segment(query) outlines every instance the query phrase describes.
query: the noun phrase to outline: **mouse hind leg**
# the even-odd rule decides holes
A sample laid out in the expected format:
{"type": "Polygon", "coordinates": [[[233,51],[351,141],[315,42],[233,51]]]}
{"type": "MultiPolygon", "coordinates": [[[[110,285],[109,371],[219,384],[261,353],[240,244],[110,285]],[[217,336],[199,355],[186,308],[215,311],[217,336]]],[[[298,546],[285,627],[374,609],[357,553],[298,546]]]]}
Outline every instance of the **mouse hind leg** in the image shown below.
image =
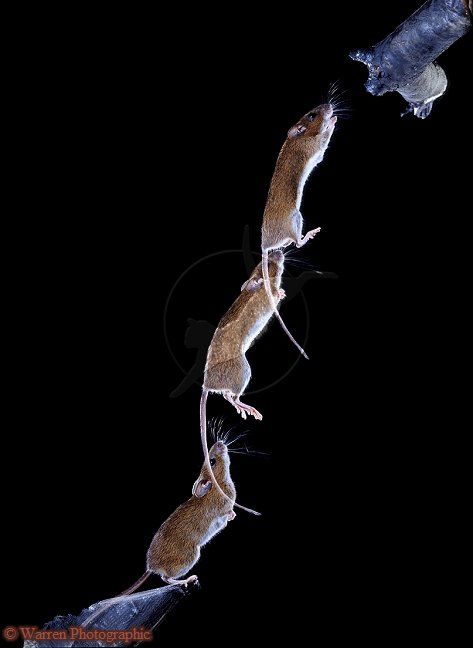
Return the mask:
{"type": "Polygon", "coordinates": [[[251,378],[251,368],[244,354],[224,361],[207,368],[204,383],[204,387],[210,391],[221,393],[226,400],[231,404],[245,420],[248,414],[260,420],[262,418],[260,413],[254,408],[240,401],[240,397],[245,390],[251,378]]]}
{"type": "Polygon", "coordinates": [[[257,420],[262,420],[262,415],[257,409],[252,406],[246,404],[241,401],[238,396],[235,396],[233,402],[234,406],[240,411],[242,418],[246,419],[246,413],[252,416],[257,420]]]}
{"type": "Polygon", "coordinates": [[[241,379],[238,384],[235,384],[234,388],[235,389],[224,394],[224,396],[236,409],[243,419],[247,419],[247,414],[254,417],[257,420],[262,420],[262,416],[260,412],[253,407],[242,402],[240,398],[247,386],[251,377],[251,368],[245,356],[243,356],[241,364],[241,379]]]}
{"type": "Polygon", "coordinates": [[[200,548],[196,545],[191,546],[186,544],[178,549],[174,547],[171,549],[165,545],[159,547],[157,552],[151,551],[153,547],[154,539],[150,548],[148,558],[148,570],[158,574],[165,583],[172,585],[179,585],[186,586],[198,580],[196,575],[192,575],[185,579],[179,578],[190,571],[198,561],[200,557],[200,548]]]}
{"type": "Polygon", "coordinates": [[[239,399],[239,395],[233,394],[229,392],[222,393],[226,400],[234,407],[244,420],[246,420],[248,414],[252,416],[257,420],[262,420],[262,415],[255,408],[244,403],[239,399]]]}

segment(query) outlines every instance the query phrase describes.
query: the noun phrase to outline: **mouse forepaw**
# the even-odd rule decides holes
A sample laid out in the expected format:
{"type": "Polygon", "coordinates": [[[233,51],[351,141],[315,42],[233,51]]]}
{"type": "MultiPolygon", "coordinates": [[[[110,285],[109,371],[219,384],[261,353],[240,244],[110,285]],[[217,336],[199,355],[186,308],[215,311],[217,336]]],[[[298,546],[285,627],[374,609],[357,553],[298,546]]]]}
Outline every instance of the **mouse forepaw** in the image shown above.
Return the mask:
{"type": "Polygon", "coordinates": [[[321,230],[321,226],[306,233],[304,237],[299,241],[296,243],[296,247],[300,248],[301,247],[306,244],[309,240],[313,239],[321,230]]]}

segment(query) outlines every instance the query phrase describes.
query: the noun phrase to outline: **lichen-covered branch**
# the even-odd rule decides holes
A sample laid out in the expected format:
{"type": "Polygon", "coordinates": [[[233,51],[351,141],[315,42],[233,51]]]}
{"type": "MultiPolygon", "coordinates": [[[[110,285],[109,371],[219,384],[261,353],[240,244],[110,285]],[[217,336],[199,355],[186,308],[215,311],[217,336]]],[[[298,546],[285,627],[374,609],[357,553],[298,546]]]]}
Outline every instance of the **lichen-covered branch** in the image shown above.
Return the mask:
{"type": "Polygon", "coordinates": [[[409,108],[417,117],[424,118],[430,114],[433,101],[444,93],[447,86],[447,78],[443,69],[435,62],[436,58],[469,30],[472,22],[472,0],[429,0],[407,19],[392,33],[376,45],[367,49],[360,49],[350,53],[350,57],[365,64],[368,68],[369,76],[365,86],[368,92],[374,95],[381,95],[387,92],[397,91],[407,101],[409,108]]]}

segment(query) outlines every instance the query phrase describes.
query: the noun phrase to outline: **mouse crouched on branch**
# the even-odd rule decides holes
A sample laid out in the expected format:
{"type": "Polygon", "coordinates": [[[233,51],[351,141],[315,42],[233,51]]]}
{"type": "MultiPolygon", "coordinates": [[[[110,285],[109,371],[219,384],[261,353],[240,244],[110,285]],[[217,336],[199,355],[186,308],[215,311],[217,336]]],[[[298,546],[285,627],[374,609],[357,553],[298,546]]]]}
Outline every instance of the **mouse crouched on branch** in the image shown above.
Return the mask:
{"type": "Polygon", "coordinates": [[[211,473],[204,463],[199,476],[193,486],[192,497],[177,508],[162,524],[155,535],[147,552],[146,571],[132,586],[115,598],[110,599],[90,616],[82,625],[87,627],[113,604],[136,591],[152,574],[159,575],[166,584],[186,586],[198,579],[195,575],[183,579],[199,560],[201,549],[235,517],[233,506],[236,496],[236,490],[230,474],[230,457],[227,447],[223,441],[217,441],[209,450],[209,462],[213,470],[213,475],[224,495],[214,486],[211,473]]]}
{"type": "Polygon", "coordinates": [[[199,559],[201,547],[205,545],[235,517],[233,506],[236,496],[236,490],[230,475],[230,458],[226,445],[221,441],[217,441],[209,451],[210,464],[218,484],[227,497],[223,497],[218,489],[214,488],[210,473],[204,463],[200,474],[193,487],[193,496],[183,504],[163,523],[153,539],[147,554],[147,573],[157,573],[167,584],[185,584],[197,578],[192,576],[183,581],[178,579],[186,575],[199,559]]]}

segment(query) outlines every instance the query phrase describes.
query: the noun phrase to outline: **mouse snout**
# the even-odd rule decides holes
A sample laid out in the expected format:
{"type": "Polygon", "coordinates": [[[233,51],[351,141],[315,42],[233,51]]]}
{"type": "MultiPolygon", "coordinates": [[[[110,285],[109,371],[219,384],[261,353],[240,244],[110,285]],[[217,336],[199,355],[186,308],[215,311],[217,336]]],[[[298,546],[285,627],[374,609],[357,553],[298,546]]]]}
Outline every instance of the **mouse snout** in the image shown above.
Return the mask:
{"type": "Polygon", "coordinates": [[[333,116],[333,106],[329,103],[320,106],[321,111],[325,118],[328,119],[333,116]]]}
{"type": "Polygon", "coordinates": [[[271,260],[279,264],[283,263],[284,259],[284,255],[282,251],[280,250],[276,250],[272,252],[271,251],[270,258],[271,260]]]}
{"type": "Polygon", "coordinates": [[[218,455],[223,455],[227,453],[227,449],[225,444],[221,441],[217,441],[214,445],[213,447],[213,451],[218,455]]]}

